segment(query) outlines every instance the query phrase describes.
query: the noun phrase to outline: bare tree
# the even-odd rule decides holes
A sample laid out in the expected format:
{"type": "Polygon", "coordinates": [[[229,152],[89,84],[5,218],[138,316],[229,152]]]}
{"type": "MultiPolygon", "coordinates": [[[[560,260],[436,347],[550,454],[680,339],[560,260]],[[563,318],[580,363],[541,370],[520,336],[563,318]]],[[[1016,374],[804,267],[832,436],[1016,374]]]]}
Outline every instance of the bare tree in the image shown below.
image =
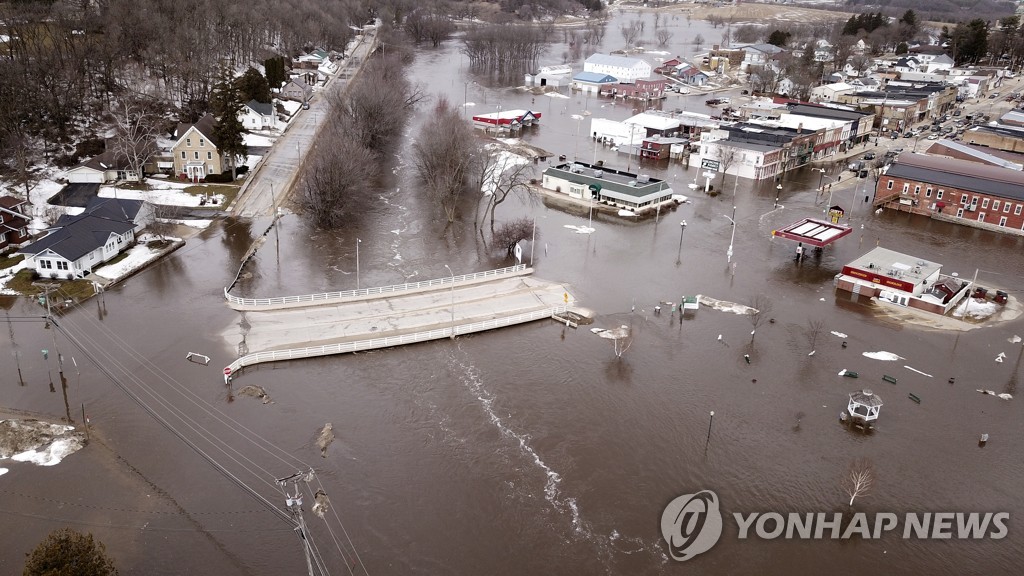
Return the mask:
{"type": "Polygon", "coordinates": [[[670,30],[666,28],[660,28],[656,31],[655,36],[659,46],[663,47],[667,45],[672,38],[674,34],[670,30]]]}
{"type": "Polygon", "coordinates": [[[491,169],[487,172],[484,186],[490,194],[488,194],[484,215],[490,211],[490,229],[494,230],[496,208],[507,199],[509,195],[516,195],[528,193],[530,177],[532,172],[532,164],[524,159],[518,159],[508,155],[502,155],[489,164],[491,169]]]}
{"type": "Polygon", "coordinates": [[[721,172],[721,179],[719,184],[720,188],[724,186],[725,177],[729,168],[735,163],[739,155],[736,148],[730,146],[728,147],[719,147],[720,153],[719,159],[721,172]]]}
{"type": "Polygon", "coordinates": [[[395,138],[405,125],[406,113],[425,97],[421,87],[410,84],[400,55],[377,56],[368,62],[358,81],[354,82],[346,93],[337,92],[331,101],[331,112],[347,118],[347,126],[352,132],[351,137],[373,152],[381,154],[394,144],[395,138]]]}
{"type": "Polygon", "coordinates": [[[455,221],[459,202],[467,188],[478,154],[474,154],[473,148],[478,145],[472,130],[462,117],[461,113],[450,105],[446,98],[440,98],[430,120],[424,124],[419,137],[413,145],[415,169],[429,196],[442,207],[449,225],[455,221]]]}
{"type": "Polygon", "coordinates": [[[319,228],[330,229],[341,227],[359,195],[378,173],[379,167],[377,155],[354,139],[344,128],[344,123],[333,128],[330,124],[319,134],[317,143],[305,165],[300,190],[299,203],[319,228]]]}
{"type": "Polygon", "coordinates": [[[590,36],[591,41],[595,44],[599,44],[603,42],[605,31],[605,22],[592,20],[587,23],[586,28],[590,36]]]}
{"type": "Polygon", "coordinates": [[[693,37],[692,42],[693,45],[699,48],[701,46],[702,46],[705,41],[704,37],[702,35],[698,34],[693,37]]]}
{"type": "Polygon", "coordinates": [[[598,334],[601,338],[609,339],[613,341],[613,350],[617,358],[622,357],[632,344],[633,336],[631,327],[627,325],[622,325],[617,328],[603,331],[598,334]]]}
{"type": "Polygon", "coordinates": [[[114,103],[111,111],[116,127],[116,134],[113,141],[114,153],[117,158],[125,161],[129,171],[134,172],[141,180],[144,167],[156,151],[156,140],[159,132],[158,125],[159,119],[149,112],[144,104],[123,99],[114,103]]]}
{"type": "Polygon", "coordinates": [[[818,337],[824,330],[824,322],[819,319],[814,319],[812,320],[808,320],[808,336],[810,347],[812,351],[816,350],[816,341],[818,337]]]}
{"type": "Polygon", "coordinates": [[[512,256],[517,243],[532,237],[534,230],[534,220],[523,217],[511,221],[502,223],[492,234],[492,245],[502,250],[506,256],[512,256]]]}
{"type": "Polygon", "coordinates": [[[635,45],[641,34],[643,29],[642,27],[643,23],[639,20],[632,20],[620,27],[620,32],[626,44],[627,48],[635,45]]]}
{"type": "Polygon", "coordinates": [[[863,497],[868,495],[873,486],[875,478],[873,465],[869,459],[861,458],[851,462],[841,481],[842,489],[850,499],[847,505],[851,507],[857,497],[863,497]]]}
{"type": "Polygon", "coordinates": [[[721,37],[720,43],[722,48],[728,48],[731,42],[731,26],[722,32],[721,37]]]}
{"type": "Polygon", "coordinates": [[[747,317],[753,328],[751,335],[752,341],[757,329],[762,325],[769,320],[773,308],[773,304],[770,298],[763,294],[758,294],[750,299],[749,305],[753,310],[747,317]]]}

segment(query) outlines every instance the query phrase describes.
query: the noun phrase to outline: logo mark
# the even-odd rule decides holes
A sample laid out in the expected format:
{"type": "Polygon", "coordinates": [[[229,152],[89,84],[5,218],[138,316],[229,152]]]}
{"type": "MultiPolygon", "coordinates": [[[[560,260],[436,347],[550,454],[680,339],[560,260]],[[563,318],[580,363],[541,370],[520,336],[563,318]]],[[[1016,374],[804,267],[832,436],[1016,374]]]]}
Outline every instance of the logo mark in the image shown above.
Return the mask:
{"type": "Polygon", "coordinates": [[[671,501],[664,510],[661,519],[661,528],[662,534],[669,547],[670,554],[676,561],[686,561],[708,550],[716,544],[722,534],[723,524],[717,495],[709,490],[703,490],[695,494],[684,494],[671,501]]]}

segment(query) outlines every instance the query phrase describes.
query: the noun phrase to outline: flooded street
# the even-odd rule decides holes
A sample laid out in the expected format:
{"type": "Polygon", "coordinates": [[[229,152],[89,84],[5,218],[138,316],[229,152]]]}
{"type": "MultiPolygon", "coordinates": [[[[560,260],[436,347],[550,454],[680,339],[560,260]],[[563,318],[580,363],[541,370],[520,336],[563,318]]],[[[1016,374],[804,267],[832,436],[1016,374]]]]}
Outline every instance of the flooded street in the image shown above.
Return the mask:
{"type": "MultiPolygon", "coordinates": [[[[230,396],[219,371],[238,355],[242,316],[225,305],[222,290],[234,277],[239,259],[268,222],[220,221],[156,266],[62,317],[63,326],[95,351],[91,362],[58,334],[57,345],[80,369],[67,368],[71,407],[83,404],[98,435],[120,458],[107,468],[132,469],[124,483],[108,484],[89,453],[102,452],[95,442],[52,470],[13,464],[0,483],[10,520],[48,528],[61,517],[83,520],[117,557],[123,573],[296,574],[306,567],[292,530],[173,435],[201,436],[170,415],[163,427],[113,384],[104,369],[161,413],[189,412],[239,453],[205,449],[237,475],[245,466],[268,482],[256,486],[274,505],[285,506],[272,481],[313,465],[370,574],[677,574],[690,567],[704,574],[733,574],[753,566],[766,575],[824,573],[840,566],[884,574],[1015,574],[1024,548],[1013,519],[1024,511],[1020,494],[1024,425],[1017,388],[1024,348],[1007,340],[1024,332],[1024,319],[964,332],[925,329],[833,292],[832,279],[844,264],[877,244],[943,264],[943,272],[954,272],[1021,297],[1024,240],[899,213],[874,214],[862,193],[834,199],[851,210],[854,233],[798,265],[791,242],[770,239],[772,230],[822,211],[814,196],[819,174],[806,169],[785,176],[778,210],[773,210],[777,184],[740,181],[733,200],[731,176],[717,198],[690,193],[694,170],[671,164],[642,167],[694,200],[649,220],[630,222],[594,212],[593,234],[579,234],[565,226],[587,224],[588,214],[515,198],[498,207],[498,220],[522,215],[537,218],[536,277],[566,283],[582,305],[596,311],[595,327],[633,326],[635,339],[622,358],[591,331],[541,322],[421,345],[245,369],[233,386],[262,386],[274,402],[230,396]],[[680,494],[714,489],[730,522],[733,511],[824,512],[847,510],[840,481],[850,461],[864,456],[875,463],[876,487],[854,507],[867,512],[1008,511],[1011,527],[1007,539],[945,542],[903,539],[895,532],[878,541],[736,540],[734,524],[712,550],[682,567],[669,557],[658,526],[664,505],[680,494]],[[772,301],[771,320],[755,329],[748,317],[705,307],[681,320],[663,303],[698,294],[746,305],[761,293],[772,301]],[[885,402],[874,434],[855,433],[838,423],[850,391],[872,388],[885,402]],[[124,491],[120,513],[83,511],[75,501],[109,507],[110,490],[124,491]],[[314,440],[325,423],[332,422],[335,439],[322,458],[314,440]],[[292,457],[248,444],[231,430],[267,439],[292,457]],[[733,202],[737,208],[733,267],[726,262],[733,202]],[[184,361],[189,351],[211,356],[209,367],[184,361]],[[903,360],[882,362],[862,353],[893,352],[903,360]],[[1016,396],[1008,401],[976,393],[978,387],[1016,396]],[[825,327],[812,346],[809,325],[817,320],[825,327]],[[836,375],[843,368],[860,372],[859,380],[836,375]],[[234,421],[204,410],[204,400],[234,421]]],[[[317,232],[296,215],[285,216],[249,265],[233,294],[275,296],[355,288],[357,237],[362,287],[441,277],[511,265],[481,245],[467,213],[458,234],[446,234],[437,212],[416,189],[410,159],[399,152],[390,182],[370,210],[341,232],[317,232]]],[[[532,107],[545,115],[523,140],[557,154],[591,160],[595,152],[586,131],[591,117],[627,118],[633,107],[591,97],[556,98],[499,88],[469,74],[455,41],[419,54],[408,70],[412,77],[474,113],[532,107]],[[592,111],[578,126],[572,115],[592,111]]],[[[57,416],[66,412],[60,391],[51,394],[42,349],[53,347],[51,334],[36,323],[12,324],[26,386],[5,375],[4,404],[57,416]]],[[[36,540],[7,525],[2,566],[12,572],[36,540]]],[[[672,97],[662,107],[702,111],[704,96],[672,97]]],[[[11,304],[10,316],[41,315],[37,304],[23,299],[11,304]]],[[[625,168],[628,158],[598,147],[597,159],[625,168]]],[[[618,19],[609,24],[605,49],[619,48],[618,19]]],[[[430,105],[424,105],[406,132],[413,139],[430,105]]],[[[557,63],[566,46],[556,44],[541,63],[557,63]]],[[[0,370],[15,375],[14,355],[4,354],[0,370]]],[[[721,34],[694,20],[710,45],[721,34]]],[[[679,17],[674,42],[684,42],[685,17],[679,17]]],[[[331,573],[349,572],[338,562],[331,573]]]]}

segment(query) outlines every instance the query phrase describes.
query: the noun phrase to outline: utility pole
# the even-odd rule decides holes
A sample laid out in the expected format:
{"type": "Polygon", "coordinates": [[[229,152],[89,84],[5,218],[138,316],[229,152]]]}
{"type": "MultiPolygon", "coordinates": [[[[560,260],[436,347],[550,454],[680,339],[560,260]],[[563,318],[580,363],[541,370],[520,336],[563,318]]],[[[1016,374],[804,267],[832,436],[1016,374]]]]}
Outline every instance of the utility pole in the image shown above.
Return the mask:
{"type": "Polygon", "coordinates": [[[709,427],[706,440],[705,451],[705,456],[706,458],[708,448],[713,421],[714,411],[710,411],[709,427]]]}
{"type": "Polygon", "coordinates": [[[296,525],[295,529],[298,534],[303,546],[309,576],[314,576],[312,546],[302,513],[302,496],[298,486],[299,481],[304,480],[313,474],[312,469],[306,474],[299,472],[284,478],[278,479],[277,483],[281,486],[286,496],[286,505],[296,525]],[[294,489],[293,493],[289,495],[286,488],[290,484],[294,489]]]}

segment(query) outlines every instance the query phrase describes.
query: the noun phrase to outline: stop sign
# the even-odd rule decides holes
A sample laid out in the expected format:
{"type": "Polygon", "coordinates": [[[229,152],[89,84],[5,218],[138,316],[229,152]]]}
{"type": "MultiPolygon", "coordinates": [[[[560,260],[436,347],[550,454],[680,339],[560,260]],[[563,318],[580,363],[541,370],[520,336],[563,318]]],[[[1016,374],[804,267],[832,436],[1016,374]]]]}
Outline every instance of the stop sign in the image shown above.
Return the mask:
{"type": "Polygon", "coordinates": [[[223,371],[224,375],[226,376],[231,375],[232,371],[233,370],[229,367],[225,367],[223,371]]]}

